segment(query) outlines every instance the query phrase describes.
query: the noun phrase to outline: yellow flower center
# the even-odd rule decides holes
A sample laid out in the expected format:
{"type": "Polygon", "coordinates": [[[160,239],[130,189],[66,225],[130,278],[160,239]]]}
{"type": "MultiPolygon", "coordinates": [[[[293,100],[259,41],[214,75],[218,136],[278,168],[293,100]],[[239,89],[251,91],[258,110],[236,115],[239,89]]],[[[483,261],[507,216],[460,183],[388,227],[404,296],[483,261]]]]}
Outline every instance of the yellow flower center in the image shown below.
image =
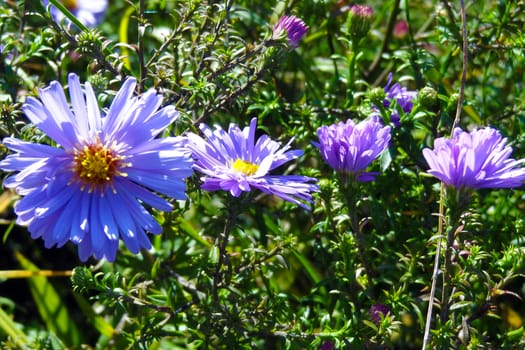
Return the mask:
{"type": "Polygon", "coordinates": [[[63,0],[62,2],[67,9],[71,11],[77,9],[77,0],[63,0]]]}
{"type": "Polygon", "coordinates": [[[125,176],[125,173],[120,172],[120,168],[127,165],[122,162],[123,157],[118,155],[114,150],[99,143],[86,145],[80,150],[75,151],[74,158],[74,171],[78,179],[83,183],[82,188],[88,187],[90,192],[98,188],[100,189],[107,184],[111,184],[115,175],[125,176]]]}
{"type": "Polygon", "coordinates": [[[241,159],[236,159],[232,166],[232,170],[237,171],[235,172],[240,172],[246,175],[254,175],[257,171],[259,167],[257,164],[255,164],[245,161],[241,159]]]}

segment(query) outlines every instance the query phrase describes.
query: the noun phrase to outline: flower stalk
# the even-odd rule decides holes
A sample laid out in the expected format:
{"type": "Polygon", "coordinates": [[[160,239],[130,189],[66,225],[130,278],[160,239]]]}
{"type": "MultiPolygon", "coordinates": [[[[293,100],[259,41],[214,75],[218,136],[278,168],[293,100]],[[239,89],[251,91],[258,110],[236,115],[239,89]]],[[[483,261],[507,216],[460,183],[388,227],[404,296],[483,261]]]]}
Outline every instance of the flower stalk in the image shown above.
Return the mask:
{"type": "Polygon", "coordinates": [[[457,190],[453,188],[448,188],[446,192],[447,205],[448,213],[447,218],[449,223],[446,237],[445,254],[443,272],[443,286],[441,302],[441,320],[443,324],[448,321],[451,303],[450,298],[453,287],[453,285],[451,281],[453,276],[453,259],[454,243],[457,235],[462,229],[464,225],[461,222],[462,215],[466,209],[471,196],[468,190],[462,189],[457,190]]]}
{"type": "Polygon", "coordinates": [[[213,300],[215,304],[218,304],[219,300],[218,290],[223,279],[223,275],[221,272],[223,266],[228,259],[227,248],[228,243],[230,234],[235,223],[237,215],[237,210],[233,207],[229,207],[223,231],[219,235],[216,241],[214,248],[218,248],[219,254],[217,264],[215,268],[215,272],[213,276],[212,295],[213,300]]]}
{"type": "Polygon", "coordinates": [[[358,257],[365,271],[368,286],[371,298],[374,298],[373,280],[374,272],[372,267],[369,261],[366,249],[366,238],[362,231],[362,226],[360,222],[358,205],[359,197],[359,183],[351,175],[342,180],[348,182],[346,186],[344,186],[345,190],[345,198],[349,217],[351,222],[352,232],[354,236],[357,248],[358,257]]]}
{"type": "Polygon", "coordinates": [[[348,11],[347,24],[347,29],[349,37],[349,48],[347,56],[348,71],[347,92],[347,99],[348,97],[347,105],[349,106],[353,104],[353,93],[357,60],[358,56],[359,56],[360,44],[362,40],[368,33],[370,29],[373,11],[369,6],[363,5],[352,5],[348,11]]]}

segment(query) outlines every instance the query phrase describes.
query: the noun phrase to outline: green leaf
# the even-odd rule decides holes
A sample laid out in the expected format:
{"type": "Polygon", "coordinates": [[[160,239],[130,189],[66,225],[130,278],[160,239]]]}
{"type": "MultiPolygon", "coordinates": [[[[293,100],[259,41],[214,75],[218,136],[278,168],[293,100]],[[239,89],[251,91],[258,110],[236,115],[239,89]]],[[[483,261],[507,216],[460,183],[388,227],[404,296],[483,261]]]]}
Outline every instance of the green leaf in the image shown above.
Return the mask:
{"type": "Polygon", "coordinates": [[[24,344],[27,344],[27,338],[25,334],[17,327],[15,323],[4,310],[0,307],[0,329],[4,331],[14,342],[22,348],[24,344]]]}
{"type": "MultiPolygon", "coordinates": [[[[81,339],[80,333],[69,315],[65,305],[62,301],[60,296],[46,277],[40,276],[28,278],[29,287],[34,300],[37,306],[40,315],[46,326],[48,331],[53,333],[62,341],[67,345],[76,345],[81,343],[81,339]]],[[[20,264],[23,268],[32,271],[40,270],[30,261],[19,252],[15,252],[16,257],[20,264]]]]}
{"type": "MultiPolygon", "coordinates": [[[[128,44],[128,36],[129,20],[135,9],[134,7],[129,7],[125,12],[121,19],[119,27],[119,39],[121,43],[128,44]]],[[[129,57],[129,51],[126,45],[122,45],[121,47],[124,64],[129,71],[132,69],[131,64],[129,57]]]]}
{"type": "Polygon", "coordinates": [[[56,0],[49,0],[50,3],[54,6],[67,18],[78,28],[82,31],[86,32],[90,30],[72,14],[60,1],[56,0]]]}
{"type": "Polygon", "coordinates": [[[186,220],[183,220],[180,224],[180,229],[186,233],[186,234],[199,243],[208,248],[212,248],[213,244],[202,237],[199,233],[191,224],[191,223],[186,220]]]}
{"type": "MultiPolygon", "coordinates": [[[[321,283],[322,279],[322,278],[316,269],[304,255],[300,252],[295,249],[292,248],[291,251],[294,257],[298,260],[301,265],[305,270],[306,274],[311,278],[315,285],[319,285],[321,283]]],[[[324,286],[320,288],[320,290],[323,295],[327,295],[326,289],[324,286]]]]}
{"type": "Polygon", "coordinates": [[[73,295],[79,306],[82,311],[83,315],[87,317],[87,318],[101,334],[109,338],[112,338],[115,332],[114,328],[102,317],[96,314],[93,309],[91,305],[87,300],[77,293],[74,293],[73,295]]]}

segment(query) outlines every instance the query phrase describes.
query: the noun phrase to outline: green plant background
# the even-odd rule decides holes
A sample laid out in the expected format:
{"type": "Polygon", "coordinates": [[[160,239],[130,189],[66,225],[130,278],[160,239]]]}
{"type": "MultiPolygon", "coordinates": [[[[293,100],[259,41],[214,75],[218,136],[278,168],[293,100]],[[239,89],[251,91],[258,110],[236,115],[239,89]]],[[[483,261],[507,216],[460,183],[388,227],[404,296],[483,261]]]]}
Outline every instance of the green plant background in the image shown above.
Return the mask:
{"type": "MultiPolygon", "coordinates": [[[[0,341],[4,349],[332,349],[421,349],[438,233],[439,182],[428,174],[421,150],[432,145],[434,138],[449,135],[455,117],[463,65],[460,1],[367,1],[374,12],[369,32],[356,40],[349,35],[345,1],[186,1],[164,0],[140,2],[110,1],[105,18],[95,32],[55,23],[39,1],[0,0],[0,37],[3,48],[0,63],[0,134],[38,142],[47,140],[20,112],[24,99],[54,79],[64,83],[69,71],[92,83],[101,105],[107,107],[125,75],[142,79],[142,89],[155,88],[180,111],[181,117],[165,135],[196,131],[198,123],[247,126],[251,118],[258,117],[259,130],[284,143],[294,136],[293,148],[304,149],[305,155],[281,173],[292,172],[319,178],[320,189],[310,212],[261,192],[235,200],[227,194],[201,192],[197,175],[188,181],[188,201],[178,202],[173,213],[154,213],[165,229],[161,236],[151,236],[154,250],[133,255],[122,246],[114,263],[91,261],[80,263],[74,245],[46,250],[40,240],[32,240],[25,228],[14,225],[13,193],[6,191],[0,195],[2,242],[0,249],[0,341]],[[390,150],[370,167],[381,175],[351,193],[363,229],[366,258],[375,273],[368,280],[359,257],[341,181],[311,143],[317,141],[316,128],[352,118],[359,121],[370,115],[378,87],[383,88],[391,71],[395,80],[410,90],[434,89],[436,98],[419,95],[412,112],[402,116],[402,126],[393,130],[390,150]],[[295,50],[280,42],[270,43],[273,26],[282,14],[293,14],[303,19],[310,28],[295,50]],[[221,268],[218,302],[212,295],[218,257],[217,242],[229,212],[235,209],[236,222],[227,245],[228,258],[221,268]],[[369,308],[384,304],[391,310],[375,322],[369,308]],[[51,271],[51,277],[41,273],[28,278],[8,271],[51,271]],[[406,21],[409,30],[403,34],[395,29],[398,21],[406,21]],[[71,277],[60,276],[60,271],[73,271],[71,277]]],[[[450,320],[443,322],[433,317],[430,347],[440,349],[518,349],[524,347],[524,286],[525,194],[523,187],[513,190],[477,190],[464,217],[464,225],[456,243],[450,320]]],[[[460,126],[465,129],[488,125],[499,129],[513,147],[516,160],[525,157],[524,1],[466,1],[468,61],[460,126]]],[[[0,146],[2,157],[8,152],[0,146]]]]}

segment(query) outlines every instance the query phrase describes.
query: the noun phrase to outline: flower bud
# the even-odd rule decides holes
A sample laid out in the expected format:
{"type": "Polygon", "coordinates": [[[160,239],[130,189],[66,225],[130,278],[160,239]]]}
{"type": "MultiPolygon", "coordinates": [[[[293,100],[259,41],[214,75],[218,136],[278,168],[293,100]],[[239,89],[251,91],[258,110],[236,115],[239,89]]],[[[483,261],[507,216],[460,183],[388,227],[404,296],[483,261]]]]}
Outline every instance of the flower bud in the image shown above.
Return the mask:
{"type": "Polygon", "coordinates": [[[383,88],[379,87],[376,87],[368,91],[368,96],[372,103],[373,103],[377,106],[383,106],[383,102],[386,98],[386,94],[383,88]]]}
{"type": "Polygon", "coordinates": [[[297,17],[292,15],[293,16],[282,16],[274,27],[273,30],[273,34],[272,39],[277,40],[286,34],[286,38],[289,44],[294,48],[298,46],[298,43],[306,33],[309,27],[304,23],[304,21],[297,17]]]}
{"type": "Polygon", "coordinates": [[[371,26],[371,22],[373,14],[373,11],[371,7],[364,5],[352,5],[349,10],[347,20],[347,24],[348,32],[352,39],[353,40],[358,40],[367,35],[368,32],[371,26]]]}
{"type": "Polygon", "coordinates": [[[80,33],[76,35],[76,39],[78,43],[78,47],[75,50],[81,54],[88,54],[94,51],[101,51],[102,49],[101,44],[103,40],[101,32],[96,29],[91,29],[91,30],[80,33]]]}
{"type": "Polygon", "coordinates": [[[446,109],[448,113],[452,112],[456,110],[459,99],[459,94],[457,93],[453,93],[449,98],[448,103],[446,109]]]}
{"type": "Polygon", "coordinates": [[[109,83],[107,77],[100,73],[96,73],[91,75],[88,79],[88,80],[92,86],[95,91],[103,91],[108,88],[107,87],[109,83]]]}
{"type": "Polygon", "coordinates": [[[404,20],[399,20],[401,21],[396,22],[393,32],[394,37],[401,39],[407,36],[409,32],[408,23],[408,22],[404,20]]]}
{"type": "Polygon", "coordinates": [[[432,88],[433,87],[426,86],[419,91],[418,97],[420,105],[424,108],[430,110],[432,110],[437,106],[438,102],[438,96],[437,91],[432,88]]]}

